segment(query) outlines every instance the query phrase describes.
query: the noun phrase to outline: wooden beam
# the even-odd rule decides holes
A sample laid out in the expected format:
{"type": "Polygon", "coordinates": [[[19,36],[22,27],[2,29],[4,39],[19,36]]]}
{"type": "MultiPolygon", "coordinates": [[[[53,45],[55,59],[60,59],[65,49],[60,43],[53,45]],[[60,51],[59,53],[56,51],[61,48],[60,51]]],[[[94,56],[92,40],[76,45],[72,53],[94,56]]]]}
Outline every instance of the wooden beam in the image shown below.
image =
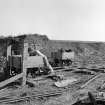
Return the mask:
{"type": "Polygon", "coordinates": [[[28,55],[28,43],[24,43],[24,47],[23,45],[24,49],[23,47],[23,53],[22,66],[23,77],[22,86],[25,86],[26,82],[26,76],[27,70],[26,65],[27,61],[26,63],[28,55]]]}
{"type": "Polygon", "coordinates": [[[80,87],[83,88],[85,87],[94,80],[101,76],[103,74],[99,73],[101,74],[96,75],[91,79],[83,85],[80,87]]]}
{"type": "Polygon", "coordinates": [[[46,67],[47,66],[50,70],[52,74],[54,71],[52,67],[49,63],[48,58],[47,60],[47,56],[46,56],[38,50],[36,50],[37,54],[38,54],[43,57],[43,59],[46,67]]]}
{"type": "Polygon", "coordinates": [[[6,86],[6,85],[15,81],[22,77],[23,77],[23,73],[19,74],[8,79],[2,82],[0,82],[0,87],[6,86]]]}

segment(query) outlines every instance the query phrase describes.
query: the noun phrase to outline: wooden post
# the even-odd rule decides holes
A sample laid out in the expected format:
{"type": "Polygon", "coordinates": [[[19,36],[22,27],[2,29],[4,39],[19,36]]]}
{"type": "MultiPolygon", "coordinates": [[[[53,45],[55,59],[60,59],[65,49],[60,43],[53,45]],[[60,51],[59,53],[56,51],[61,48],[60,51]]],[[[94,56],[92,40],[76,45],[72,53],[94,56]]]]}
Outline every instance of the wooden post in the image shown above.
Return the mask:
{"type": "Polygon", "coordinates": [[[92,105],[97,105],[96,99],[95,98],[90,91],[89,93],[88,91],[88,95],[92,105]]]}
{"type": "Polygon", "coordinates": [[[22,86],[25,86],[26,84],[26,74],[27,76],[26,72],[27,74],[26,62],[28,55],[28,43],[24,43],[23,56],[23,69],[22,67],[23,71],[23,77],[22,86]]]}
{"type": "Polygon", "coordinates": [[[8,62],[8,57],[11,56],[11,45],[7,47],[7,60],[8,62]]]}
{"type": "Polygon", "coordinates": [[[12,57],[9,58],[9,56],[11,56],[13,54],[11,53],[11,48],[13,46],[10,45],[7,47],[7,63],[9,61],[10,68],[9,69],[10,69],[9,73],[10,75],[13,75],[11,74],[11,64],[12,64],[12,57]],[[10,61],[9,60],[10,60],[10,61]]]}

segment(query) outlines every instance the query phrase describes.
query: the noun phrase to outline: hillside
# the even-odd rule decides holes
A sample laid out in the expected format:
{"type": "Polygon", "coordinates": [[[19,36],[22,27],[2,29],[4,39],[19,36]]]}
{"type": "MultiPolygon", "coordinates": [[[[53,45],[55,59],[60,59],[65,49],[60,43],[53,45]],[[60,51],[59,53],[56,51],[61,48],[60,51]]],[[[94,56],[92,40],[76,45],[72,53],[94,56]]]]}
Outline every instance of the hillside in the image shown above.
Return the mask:
{"type": "Polygon", "coordinates": [[[17,41],[21,40],[27,42],[31,45],[30,43],[34,43],[34,44],[39,46],[42,53],[43,52],[50,60],[51,56],[51,52],[56,51],[59,49],[63,48],[64,49],[71,49],[75,52],[76,56],[75,55],[75,60],[80,62],[84,64],[84,65],[87,64],[92,64],[96,65],[100,64],[104,65],[105,63],[105,53],[104,55],[105,49],[105,43],[101,42],[93,42],[77,41],[67,41],[53,40],[49,39],[46,35],[32,34],[30,35],[22,35],[15,37],[4,37],[0,38],[0,53],[1,51],[0,55],[5,55],[6,51],[6,46],[8,46],[11,42],[11,40],[19,40],[17,41]]]}

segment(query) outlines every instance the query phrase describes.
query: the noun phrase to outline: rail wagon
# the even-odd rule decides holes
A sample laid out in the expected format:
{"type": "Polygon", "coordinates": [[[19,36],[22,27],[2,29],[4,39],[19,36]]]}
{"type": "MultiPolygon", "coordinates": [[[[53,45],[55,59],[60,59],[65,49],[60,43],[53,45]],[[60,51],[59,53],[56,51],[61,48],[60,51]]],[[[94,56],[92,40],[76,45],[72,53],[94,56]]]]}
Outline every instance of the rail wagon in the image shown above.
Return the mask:
{"type": "Polygon", "coordinates": [[[74,51],[70,50],[72,49],[67,50],[63,50],[61,49],[55,52],[52,52],[51,54],[52,62],[52,66],[70,66],[72,63],[74,59],[75,54],[74,51]]]}

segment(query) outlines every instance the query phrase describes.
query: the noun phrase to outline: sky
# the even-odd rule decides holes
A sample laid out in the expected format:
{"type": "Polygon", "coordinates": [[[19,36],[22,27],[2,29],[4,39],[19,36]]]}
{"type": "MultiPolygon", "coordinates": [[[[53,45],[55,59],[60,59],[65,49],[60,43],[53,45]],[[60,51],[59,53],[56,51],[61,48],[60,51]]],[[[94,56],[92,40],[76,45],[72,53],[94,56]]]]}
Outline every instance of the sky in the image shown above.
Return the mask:
{"type": "Polygon", "coordinates": [[[105,0],[0,0],[0,35],[5,35],[3,36],[11,35],[30,34],[39,33],[37,34],[47,35],[49,39],[64,40],[74,40],[93,41],[105,41],[105,0]]]}

